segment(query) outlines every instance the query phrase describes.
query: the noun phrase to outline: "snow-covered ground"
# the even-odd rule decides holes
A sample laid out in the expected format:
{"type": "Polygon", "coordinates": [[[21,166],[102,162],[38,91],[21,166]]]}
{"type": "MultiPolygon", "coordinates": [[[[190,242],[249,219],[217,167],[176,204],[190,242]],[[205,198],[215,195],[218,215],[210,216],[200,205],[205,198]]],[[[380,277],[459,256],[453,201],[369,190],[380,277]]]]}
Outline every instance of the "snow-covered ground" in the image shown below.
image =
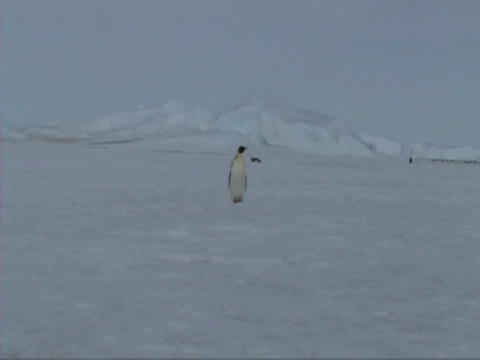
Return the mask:
{"type": "MultiPolygon", "coordinates": [[[[245,155],[260,157],[262,164],[247,162],[248,184],[245,203],[231,204],[227,188],[228,169],[238,144],[231,146],[237,135],[212,145],[212,133],[204,135],[205,143],[165,142],[159,137],[119,145],[97,141],[97,145],[61,143],[2,142],[1,163],[1,357],[57,357],[323,357],[477,357],[480,353],[480,166],[424,163],[410,165],[401,158],[325,156],[257,145],[253,139],[245,155]]],[[[197,126],[212,129],[204,116],[197,126]]],[[[357,139],[352,136],[348,146],[358,146],[357,139]]],[[[326,136],[322,129],[314,137],[326,136]]]]}
{"type": "Polygon", "coordinates": [[[223,146],[225,149],[240,143],[265,147],[281,147],[300,152],[327,155],[343,155],[359,157],[392,157],[434,159],[461,161],[480,162],[480,149],[468,147],[454,148],[445,148],[419,143],[400,144],[393,141],[359,131],[345,121],[317,112],[297,109],[285,102],[263,94],[246,96],[230,109],[218,115],[213,115],[201,108],[187,109],[181,100],[173,100],[159,107],[147,108],[142,106],[136,111],[112,114],[85,124],[47,126],[12,129],[3,125],[1,134],[4,141],[38,140],[50,142],[67,142],[86,143],[110,141],[136,141],[153,138],[159,141],[187,144],[223,146]]]}

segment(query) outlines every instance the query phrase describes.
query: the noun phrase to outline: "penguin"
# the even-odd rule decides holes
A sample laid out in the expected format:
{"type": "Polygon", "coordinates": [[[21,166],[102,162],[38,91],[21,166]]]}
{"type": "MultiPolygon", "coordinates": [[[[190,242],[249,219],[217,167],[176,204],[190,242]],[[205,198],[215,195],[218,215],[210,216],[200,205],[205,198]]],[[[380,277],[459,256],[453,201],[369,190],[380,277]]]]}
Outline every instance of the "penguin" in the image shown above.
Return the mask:
{"type": "Polygon", "coordinates": [[[245,168],[245,162],[243,157],[243,153],[247,148],[243,146],[240,146],[237,151],[237,153],[232,162],[229,175],[228,186],[233,203],[238,203],[243,201],[244,195],[247,185],[247,178],[245,168]]]}

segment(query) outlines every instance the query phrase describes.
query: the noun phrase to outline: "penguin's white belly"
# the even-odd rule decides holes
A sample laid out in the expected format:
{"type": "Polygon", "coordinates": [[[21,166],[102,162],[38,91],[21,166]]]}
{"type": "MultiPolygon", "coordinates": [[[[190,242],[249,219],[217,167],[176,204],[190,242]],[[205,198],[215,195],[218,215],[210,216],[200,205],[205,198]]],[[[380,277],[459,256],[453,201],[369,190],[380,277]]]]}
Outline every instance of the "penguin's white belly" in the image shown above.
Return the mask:
{"type": "Polygon", "coordinates": [[[231,200],[235,202],[239,202],[243,200],[243,198],[246,188],[246,178],[245,167],[240,165],[236,166],[236,164],[234,163],[231,170],[229,188],[230,188],[231,200]]]}

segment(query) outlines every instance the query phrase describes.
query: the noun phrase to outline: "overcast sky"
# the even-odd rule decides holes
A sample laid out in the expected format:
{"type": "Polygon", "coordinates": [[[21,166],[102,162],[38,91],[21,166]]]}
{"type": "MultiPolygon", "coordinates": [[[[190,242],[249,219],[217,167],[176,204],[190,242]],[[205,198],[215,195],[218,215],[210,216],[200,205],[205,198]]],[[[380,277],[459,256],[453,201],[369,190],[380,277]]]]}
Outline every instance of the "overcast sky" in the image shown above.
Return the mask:
{"type": "Polygon", "coordinates": [[[174,98],[183,99],[188,108],[199,106],[213,113],[226,110],[248,93],[268,93],[299,108],[315,110],[344,119],[358,129],[397,141],[423,141],[441,145],[469,145],[480,147],[480,1],[404,0],[391,1],[303,0],[192,0],[152,1],[134,0],[35,0],[29,1],[3,0],[1,6],[1,121],[8,126],[40,125],[92,121],[111,113],[137,109],[141,103],[160,105],[174,98]]]}

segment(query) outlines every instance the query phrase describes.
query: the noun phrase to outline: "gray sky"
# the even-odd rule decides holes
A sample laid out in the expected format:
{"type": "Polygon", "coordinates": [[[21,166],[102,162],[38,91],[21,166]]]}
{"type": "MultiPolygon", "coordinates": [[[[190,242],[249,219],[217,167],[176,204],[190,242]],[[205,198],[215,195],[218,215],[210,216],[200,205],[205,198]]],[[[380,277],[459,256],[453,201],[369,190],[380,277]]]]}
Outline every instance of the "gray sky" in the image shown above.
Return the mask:
{"type": "Polygon", "coordinates": [[[344,119],[360,130],[398,141],[423,141],[443,145],[469,145],[480,147],[480,1],[404,0],[387,1],[337,0],[328,1],[276,0],[180,0],[165,1],[123,0],[35,0],[31,1],[3,0],[1,6],[1,115],[3,123],[10,126],[38,125],[92,121],[110,113],[136,109],[143,102],[158,106],[174,98],[183,99],[189,108],[199,106],[214,113],[226,110],[246,94],[266,92],[299,108],[312,109],[344,119]]]}

